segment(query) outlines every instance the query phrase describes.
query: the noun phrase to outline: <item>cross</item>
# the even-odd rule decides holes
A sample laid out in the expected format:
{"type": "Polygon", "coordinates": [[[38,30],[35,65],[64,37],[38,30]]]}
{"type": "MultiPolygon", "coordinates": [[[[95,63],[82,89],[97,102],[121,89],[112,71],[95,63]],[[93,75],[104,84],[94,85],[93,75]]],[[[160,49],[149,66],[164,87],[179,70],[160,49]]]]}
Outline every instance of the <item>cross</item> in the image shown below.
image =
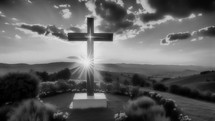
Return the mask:
{"type": "Polygon", "coordinates": [[[91,63],[91,66],[92,70],[88,69],[87,72],[87,95],[89,96],[93,96],[94,94],[94,41],[113,41],[113,33],[94,33],[94,18],[87,18],[87,33],[68,33],[68,37],[69,41],[87,41],[87,56],[91,63]]]}

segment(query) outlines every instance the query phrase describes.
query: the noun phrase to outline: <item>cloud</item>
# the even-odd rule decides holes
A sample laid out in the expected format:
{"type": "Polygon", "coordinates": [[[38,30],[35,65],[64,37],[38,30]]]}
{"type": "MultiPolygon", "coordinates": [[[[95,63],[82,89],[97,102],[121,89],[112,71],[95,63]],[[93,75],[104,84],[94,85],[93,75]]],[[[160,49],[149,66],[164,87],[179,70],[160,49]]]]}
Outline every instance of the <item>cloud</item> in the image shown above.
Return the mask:
{"type": "Polygon", "coordinates": [[[58,6],[61,8],[65,8],[72,7],[68,4],[62,4],[58,6]]]}
{"type": "Polygon", "coordinates": [[[63,11],[62,9],[60,13],[64,19],[69,19],[70,18],[72,14],[69,9],[63,9],[63,11]]]}
{"type": "Polygon", "coordinates": [[[15,36],[16,39],[22,39],[21,36],[20,37],[17,33],[15,36]]]}
{"type": "MultiPolygon", "coordinates": [[[[204,13],[211,12],[215,10],[215,1],[213,0],[198,0],[200,1],[192,0],[147,0],[147,3],[144,4],[148,4],[151,8],[155,10],[154,14],[150,11],[146,11],[149,13],[145,14],[142,14],[142,18],[143,22],[158,21],[156,20],[162,19],[167,15],[169,15],[175,18],[185,18],[190,16],[191,14],[196,13],[204,13]]],[[[143,1],[145,0],[141,0],[143,1]]],[[[148,10],[147,8],[146,10],[148,10]]]]}
{"type": "Polygon", "coordinates": [[[30,0],[26,0],[26,2],[32,4],[32,1],[30,0]]]}
{"type": "Polygon", "coordinates": [[[6,15],[2,12],[0,10],[0,17],[6,17],[6,15]]]}
{"type": "Polygon", "coordinates": [[[196,31],[190,32],[192,33],[187,32],[171,33],[167,35],[164,39],[161,39],[160,44],[163,45],[168,45],[174,42],[177,42],[179,40],[183,40],[191,38],[192,43],[193,42],[199,40],[203,40],[205,36],[206,37],[215,37],[215,26],[208,26],[210,27],[205,27],[200,29],[196,31]]]}
{"type": "Polygon", "coordinates": [[[99,29],[106,32],[111,32],[120,33],[126,29],[128,29],[133,26],[133,21],[135,17],[134,17],[135,15],[131,13],[129,14],[127,14],[127,10],[120,5],[113,2],[101,0],[95,2],[96,8],[96,14],[102,18],[102,20],[100,26],[98,26],[99,29]]]}
{"type": "Polygon", "coordinates": [[[47,32],[46,29],[47,28],[43,26],[38,24],[31,25],[29,24],[23,24],[19,27],[24,29],[31,30],[33,32],[35,32],[39,34],[39,35],[44,34],[47,32]]]}
{"type": "MultiPolygon", "coordinates": [[[[92,14],[87,16],[91,16],[95,18],[95,25],[97,30],[104,32],[113,32],[115,37],[114,38],[118,40],[121,39],[126,39],[131,37],[135,37],[141,30],[141,26],[143,25],[136,24],[137,19],[135,13],[133,13],[131,6],[127,6],[127,4],[123,1],[113,0],[108,1],[104,0],[98,0],[94,2],[93,1],[89,1],[85,3],[86,6],[91,13],[92,14]],[[130,9],[125,9],[128,7],[130,7],[130,9]]],[[[135,2],[136,5],[136,2],[134,1],[130,1],[131,3],[135,2]]],[[[129,2],[127,1],[125,1],[125,2],[129,2]]]]}
{"type": "Polygon", "coordinates": [[[71,30],[74,32],[79,33],[81,32],[81,29],[80,28],[75,26],[72,26],[68,29],[71,30]]]}
{"type": "Polygon", "coordinates": [[[36,24],[32,25],[28,24],[22,24],[21,23],[20,28],[32,31],[32,32],[36,32],[37,34],[46,36],[51,35],[59,38],[65,40],[67,40],[68,36],[67,38],[67,34],[64,29],[59,28],[53,25],[44,26],[42,25],[36,24]]]}
{"type": "Polygon", "coordinates": [[[16,18],[11,18],[11,20],[16,21],[20,21],[16,18]]]}
{"type": "Polygon", "coordinates": [[[60,8],[56,5],[52,6],[56,9],[60,8]]]}
{"type": "Polygon", "coordinates": [[[47,30],[45,31],[47,31],[46,35],[48,35],[49,32],[51,35],[52,35],[61,39],[67,40],[68,36],[67,38],[67,34],[64,29],[57,28],[57,27],[53,25],[49,25],[48,27],[47,25],[47,30]]]}
{"type": "Polygon", "coordinates": [[[161,39],[161,43],[160,41],[161,45],[168,45],[174,42],[178,42],[176,41],[181,40],[189,39],[191,36],[192,35],[188,32],[181,32],[177,33],[171,33],[167,35],[164,39],[161,39]]]}
{"type": "Polygon", "coordinates": [[[210,27],[206,27],[198,30],[199,31],[193,32],[193,36],[195,36],[196,33],[198,37],[199,36],[204,36],[211,37],[215,37],[215,26],[208,26],[210,27]]]}
{"type": "Polygon", "coordinates": [[[80,58],[76,56],[70,56],[66,58],[74,60],[80,60],[80,58]]]}

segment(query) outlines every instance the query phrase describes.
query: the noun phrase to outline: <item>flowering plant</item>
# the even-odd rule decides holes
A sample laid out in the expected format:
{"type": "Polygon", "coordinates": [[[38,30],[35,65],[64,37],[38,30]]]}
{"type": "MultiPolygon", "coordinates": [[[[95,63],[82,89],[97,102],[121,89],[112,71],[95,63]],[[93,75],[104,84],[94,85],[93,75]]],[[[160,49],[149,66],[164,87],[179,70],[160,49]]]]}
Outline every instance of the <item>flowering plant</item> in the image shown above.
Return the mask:
{"type": "Polygon", "coordinates": [[[191,118],[190,117],[186,115],[180,114],[179,119],[181,121],[191,121],[191,118]]]}
{"type": "Polygon", "coordinates": [[[125,121],[127,117],[128,116],[124,113],[118,113],[114,115],[115,121],[125,121]]]}
{"type": "Polygon", "coordinates": [[[53,117],[55,121],[67,121],[65,120],[69,117],[69,113],[67,112],[63,113],[65,112],[57,111],[59,112],[54,113],[53,117]]]}

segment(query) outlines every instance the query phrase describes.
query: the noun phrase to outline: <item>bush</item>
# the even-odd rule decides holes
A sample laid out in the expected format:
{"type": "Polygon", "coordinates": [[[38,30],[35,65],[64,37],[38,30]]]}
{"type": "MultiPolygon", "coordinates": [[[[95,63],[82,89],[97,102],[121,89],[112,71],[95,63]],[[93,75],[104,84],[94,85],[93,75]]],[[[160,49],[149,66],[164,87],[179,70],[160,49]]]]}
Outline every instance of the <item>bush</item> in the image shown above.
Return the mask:
{"type": "Polygon", "coordinates": [[[183,87],[179,88],[180,90],[179,89],[180,95],[189,97],[191,95],[190,92],[191,94],[191,89],[190,89],[187,87],[183,87]]]}
{"type": "Polygon", "coordinates": [[[200,92],[199,91],[194,89],[195,90],[191,90],[190,94],[191,93],[190,95],[191,97],[196,99],[200,98],[200,92]]]}
{"type": "Polygon", "coordinates": [[[179,90],[180,86],[176,85],[171,85],[170,88],[170,92],[175,94],[179,94],[181,92],[179,90]]]}
{"type": "Polygon", "coordinates": [[[153,86],[154,91],[155,90],[162,91],[164,92],[168,90],[168,87],[161,83],[155,83],[153,86]]]}
{"type": "Polygon", "coordinates": [[[140,97],[135,100],[131,101],[129,101],[125,108],[126,115],[128,116],[127,119],[129,121],[160,121],[160,120],[164,121],[168,121],[168,120],[165,116],[165,112],[162,106],[156,105],[156,104],[151,98],[147,97],[140,97]]]}
{"type": "Polygon", "coordinates": [[[38,95],[39,89],[39,84],[40,80],[36,77],[27,73],[10,73],[4,76],[0,79],[0,90],[1,94],[0,101],[0,105],[4,104],[7,102],[12,102],[21,101],[25,99],[34,98],[38,95]]]}
{"type": "Polygon", "coordinates": [[[139,95],[139,88],[137,87],[131,87],[130,91],[130,95],[132,99],[135,98],[139,95]]]}
{"type": "Polygon", "coordinates": [[[67,91],[70,87],[70,86],[66,81],[60,80],[55,83],[55,84],[57,87],[57,91],[63,91],[63,92],[67,91]]]}
{"type": "Polygon", "coordinates": [[[53,116],[55,109],[52,105],[44,104],[38,101],[39,100],[34,100],[30,99],[32,100],[28,100],[24,102],[19,106],[16,108],[15,108],[14,112],[11,116],[8,121],[49,121],[53,120],[53,116]]]}
{"type": "Polygon", "coordinates": [[[8,105],[1,107],[0,110],[0,117],[1,121],[7,121],[9,117],[10,113],[12,113],[12,107],[10,106],[6,106],[8,105]]]}

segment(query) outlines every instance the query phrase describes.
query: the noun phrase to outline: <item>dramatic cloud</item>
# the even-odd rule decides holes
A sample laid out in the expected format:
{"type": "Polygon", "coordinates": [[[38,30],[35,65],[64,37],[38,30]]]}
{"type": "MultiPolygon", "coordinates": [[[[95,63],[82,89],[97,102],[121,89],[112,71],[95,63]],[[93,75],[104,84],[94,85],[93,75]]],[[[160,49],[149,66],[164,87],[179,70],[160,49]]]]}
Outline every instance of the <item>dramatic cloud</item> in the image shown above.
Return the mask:
{"type": "Polygon", "coordinates": [[[162,45],[168,45],[172,43],[173,42],[177,42],[178,40],[182,40],[192,38],[191,41],[194,41],[201,40],[205,37],[215,37],[215,26],[211,26],[203,28],[202,28],[196,31],[191,32],[193,33],[186,32],[174,33],[168,34],[163,40],[162,38],[160,42],[161,44],[162,45]]]}
{"type": "Polygon", "coordinates": [[[24,29],[31,30],[33,32],[35,32],[41,35],[41,34],[45,34],[46,32],[46,27],[45,27],[41,25],[38,25],[34,24],[36,25],[23,24],[19,27],[24,29]]]}
{"type": "Polygon", "coordinates": [[[120,33],[126,29],[128,29],[133,26],[134,14],[130,13],[131,14],[127,14],[127,10],[120,5],[115,3],[116,2],[109,2],[102,0],[100,0],[95,2],[96,8],[95,10],[97,15],[101,17],[103,21],[102,20],[100,27],[99,25],[99,29],[103,31],[120,33]]]}
{"type": "MultiPolygon", "coordinates": [[[[143,14],[142,17],[143,22],[145,22],[156,21],[160,19],[164,19],[166,15],[169,15],[176,18],[185,18],[189,16],[193,13],[199,13],[199,12],[203,13],[210,12],[215,10],[215,0],[177,0],[147,0],[147,4],[152,8],[150,9],[154,9],[155,11],[153,14],[152,11],[148,11],[148,13],[147,14],[143,14]]],[[[147,9],[145,10],[150,10],[148,9],[147,9]]],[[[141,0],[143,1],[145,0],[141,0]]]]}
{"type": "Polygon", "coordinates": [[[23,24],[19,27],[21,28],[29,30],[33,32],[35,32],[39,34],[40,35],[46,35],[44,36],[51,35],[57,37],[61,39],[67,40],[68,36],[67,38],[67,34],[64,29],[57,28],[56,26],[52,25],[48,25],[47,27],[40,25],[35,25],[23,24]]]}
{"type": "Polygon", "coordinates": [[[69,19],[70,18],[72,14],[69,9],[63,9],[63,11],[62,9],[60,13],[64,19],[69,19]]]}
{"type": "Polygon", "coordinates": [[[191,34],[188,32],[182,32],[178,33],[172,33],[167,35],[166,38],[162,39],[161,40],[161,45],[169,45],[170,43],[177,42],[179,40],[183,40],[187,39],[191,37],[191,34]]]}
{"type": "Polygon", "coordinates": [[[215,26],[209,26],[211,27],[207,27],[197,30],[199,31],[193,32],[193,35],[194,37],[196,33],[198,36],[204,36],[211,37],[215,37],[215,26]]]}

